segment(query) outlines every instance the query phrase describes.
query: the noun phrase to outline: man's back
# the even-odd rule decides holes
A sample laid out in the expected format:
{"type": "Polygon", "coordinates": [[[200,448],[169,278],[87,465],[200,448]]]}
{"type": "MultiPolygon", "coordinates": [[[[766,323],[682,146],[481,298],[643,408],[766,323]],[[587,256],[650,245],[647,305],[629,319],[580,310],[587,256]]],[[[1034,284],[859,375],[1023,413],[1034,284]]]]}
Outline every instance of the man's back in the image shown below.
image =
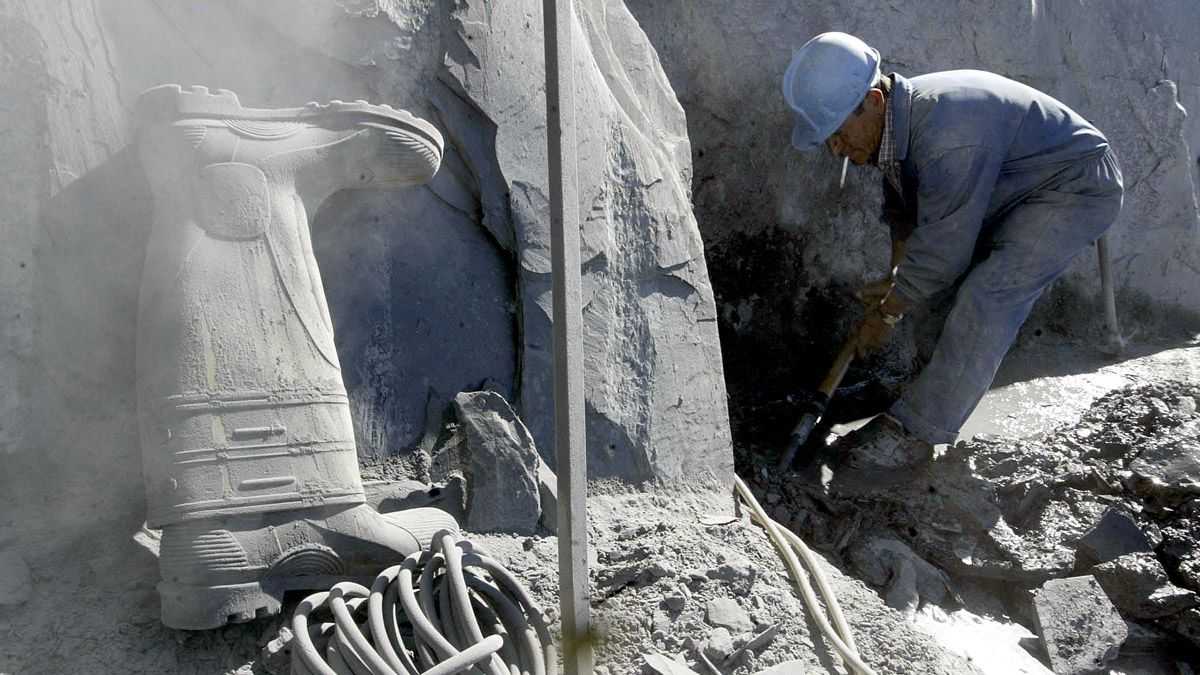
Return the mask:
{"type": "Polygon", "coordinates": [[[993,73],[974,70],[954,70],[923,75],[904,80],[897,88],[897,120],[907,119],[908,140],[902,137],[904,130],[897,126],[897,143],[902,148],[907,147],[917,165],[933,160],[958,146],[982,146],[1002,162],[1001,172],[1021,171],[1070,162],[1101,153],[1108,146],[1105,137],[1088,122],[1064,104],[1035,89],[993,73]]]}

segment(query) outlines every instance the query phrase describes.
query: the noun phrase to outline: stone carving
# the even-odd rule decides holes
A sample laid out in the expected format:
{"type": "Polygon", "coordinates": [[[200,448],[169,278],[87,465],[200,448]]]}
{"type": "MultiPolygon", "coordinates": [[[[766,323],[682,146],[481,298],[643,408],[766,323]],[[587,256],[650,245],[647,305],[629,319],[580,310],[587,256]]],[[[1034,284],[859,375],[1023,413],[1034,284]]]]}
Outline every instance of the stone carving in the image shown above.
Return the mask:
{"type": "Polygon", "coordinates": [[[138,101],[139,149],[154,199],[154,217],[139,300],[137,347],[138,401],[149,524],[163,529],[160,591],[164,624],[195,630],[277,612],[284,590],[328,587],[332,576],[368,575],[427,544],[436,529],[457,527],[450,516],[433,508],[382,515],[365,505],[347,398],[334,345],[332,326],[308,232],[309,216],[326,197],[341,189],[423,184],[438,170],[444,145],[437,129],[406,112],[361,101],[283,109],[245,109],[233,92],[166,85],[147,90],[138,101]]]}

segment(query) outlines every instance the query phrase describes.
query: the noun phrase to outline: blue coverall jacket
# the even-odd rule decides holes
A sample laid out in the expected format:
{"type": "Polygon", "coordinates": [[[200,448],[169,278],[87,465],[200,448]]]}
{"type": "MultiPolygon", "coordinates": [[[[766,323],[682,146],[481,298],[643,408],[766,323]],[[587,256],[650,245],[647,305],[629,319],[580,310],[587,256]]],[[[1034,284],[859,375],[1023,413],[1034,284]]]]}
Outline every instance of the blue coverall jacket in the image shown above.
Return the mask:
{"type": "Polygon", "coordinates": [[[992,73],[962,70],[928,74],[908,79],[893,73],[892,122],[899,168],[899,191],[885,178],[885,216],[895,236],[906,241],[907,250],[898,267],[894,291],[911,306],[920,305],[941,292],[953,289],[956,296],[930,360],[890,411],[909,431],[931,443],[951,442],[990,384],[1000,363],[1038,296],[1084,248],[1106,231],[1120,211],[1123,191],[1119,167],[1105,136],[1066,105],[1030,87],[992,73]]]}

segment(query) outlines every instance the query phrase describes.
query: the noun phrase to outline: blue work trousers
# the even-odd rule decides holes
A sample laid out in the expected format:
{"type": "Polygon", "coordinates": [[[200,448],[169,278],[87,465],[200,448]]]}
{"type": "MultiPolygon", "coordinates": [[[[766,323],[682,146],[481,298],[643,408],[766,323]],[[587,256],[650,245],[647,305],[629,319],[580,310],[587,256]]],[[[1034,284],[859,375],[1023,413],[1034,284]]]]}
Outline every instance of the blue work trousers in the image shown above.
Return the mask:
{"type": "Polygon", "coordinates": [[[1048,176],[1046,185],[1032,192],[982,229],[974,264],[962,278],[930,361],[904,391],[889,412],[909,431],[930,444],[951,443],[992,382],[1002,360],[1036,300],[1054,279],[1060,276],[1072,261],[1111,226],[1120,211],[1123,195],[1121,172],[1111,148],[1102,154],[1079,162],[1048,176]]]}

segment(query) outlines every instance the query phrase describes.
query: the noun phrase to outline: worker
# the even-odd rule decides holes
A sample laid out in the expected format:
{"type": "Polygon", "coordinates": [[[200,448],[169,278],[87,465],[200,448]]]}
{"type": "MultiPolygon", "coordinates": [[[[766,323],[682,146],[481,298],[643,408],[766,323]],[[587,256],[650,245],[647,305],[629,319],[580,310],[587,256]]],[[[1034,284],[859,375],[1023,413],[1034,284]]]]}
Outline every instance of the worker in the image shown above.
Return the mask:
{"type": "Polygon", "coordinates": [[[1036,300],[1073,260],[1112,225],[1121,208],[1124,190],[1117,160],[1104,135],[1072,109],[1042,92],[996,74],[975,70],[946,71],[911,77],[880,73],[880,53],[852,35],[833,31],[814,37],[795,54],[783,78],[783,96],[794,117],[791,144],[802,151],[824,144],[833,156],[859,166],[872,164],[883,173],[884,217],[892,232],[891,273],[859,292],[868,307],[850,334],[858,356],[866,355],[883,344],[906,315],[951,295],[950,308],[927,363],[905,387],[889,410],[843,440],[842,469],[881,489],[932,458],[933,445],[951,443],[992,382],[999,365],[1036,300]]]}

